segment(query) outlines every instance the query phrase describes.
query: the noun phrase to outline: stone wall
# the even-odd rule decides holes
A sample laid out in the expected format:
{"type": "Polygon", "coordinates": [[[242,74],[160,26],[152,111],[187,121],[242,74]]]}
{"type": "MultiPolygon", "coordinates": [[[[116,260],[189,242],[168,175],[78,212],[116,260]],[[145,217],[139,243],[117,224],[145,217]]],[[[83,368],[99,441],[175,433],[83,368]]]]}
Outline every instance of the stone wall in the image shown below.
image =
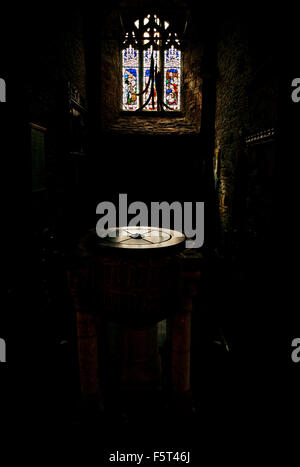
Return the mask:
{"type": "MultiPolygon", "coordinates": [[[[264,197],[272,198],[272,193],[265,193],[265,186],[274,175],[274,171],[268,168],[273,168],[276,155],[273,148],[259,152],[261,160],[257,160],[257,150],[253,163],[252,150],[246,143],[246,136],[269,128],[276,127],[278,118],[279,92],[279,85],[278,74],[274,67],[272,53],[276,47],[274,40],[274,32],[267,30],[266,22],[244,23],[237,18],[224,23],[219,35],[217,50],[216,114],[215,129],[215,170],[219,209],[222,231],[231,232],[237,228],[249,228],[250,224],[254,225],[247,216],[251,214],[248,209],[255,199],[257,213],[261,209],[256,205],[263,203],[264,197]],[[261,192],[261,196],[257,200],[257,192],[261,192]]],[[[271,199],[264,212],[268,216],[273,203],[271,199]]]]}
{"type": "Polygon", "coordinates": [[[119,113],[121,104],[121,89],[120,82],[121,70],[120,49],[118,41],[113,39],[103,39],[101,42],[101,109],[102,129],[106,129],[117,117],[119,113]]]}
{"type": "Polygon", "coordinates": [[[75,9],[69,20],[70,23],[63,32],[62,37],[61,51],[62,73],[64,79],[75,84],[83,98],[86,99],[86,62],[84,38],[84,35],[81,12],[75,9]]]}
{"type": "Polygon", "coordinates": [[[201,126],[202,95],[202,79],[200,75],[201,71],[201,65],[203,53],[203,45],[199,42],[187,41],[184,48],[183,59],[183,74],[182,87],[184,112],[187,121],[192,122],[201,126]]]}
{"type": "Polygon", "coordinates": [[[232,209],[237,163],[240,156],[242,137],[244,131],[248,123],[248,100],[245,85],[249,78],[249,68],[246,57],[248,57],[247,42],[243,37],[241,28],[237,28],[233,32],[230,26],[218,44],[217,62],[216,105],[216,115],[215,132],[216,142],[215,150],[218,161],[218,195],[221,225],[224,230],[228,230],[232,229],[232,209]]]}
{"type": "Polygon", "coordinates": [[[100,53],[99,58],[101,62],[99,82],[101,83],[101,127],[104,132],[118,116],[121,106],[121,60],[120,37],[120,19],[117,10],[112,10],[107,12],[101,33],[100,42],[100,53]]]}

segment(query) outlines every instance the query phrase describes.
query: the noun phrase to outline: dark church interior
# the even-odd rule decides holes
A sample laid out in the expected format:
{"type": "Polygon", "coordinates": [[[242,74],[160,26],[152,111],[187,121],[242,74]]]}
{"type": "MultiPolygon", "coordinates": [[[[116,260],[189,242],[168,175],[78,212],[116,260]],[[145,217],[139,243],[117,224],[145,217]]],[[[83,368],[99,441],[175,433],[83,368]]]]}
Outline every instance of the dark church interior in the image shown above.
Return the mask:
{"type": "MultiPolygon", "coordinates": [[[[21,169],[6,191],[8,199],[21,179],[31,172],[30,202],[24,201],[30,182],[30,174],[16,204],[7,207],[9,251],[13,251],[7,264],[8,316],[20,315],[32,339],[31,372],[20,381],[17,391],[30,390],[30,405],[22,401],[40,420],[36,427],[51,427],[53,435],[60,430],[71,435],[73,455],[85,441],[99,455],[98,464],[108,463],[109,452],[189,451],[197,466],[208,451],[211,464],[235,457],[239,445],[247,457],[261,446],[268,451],[265,433],[271,426],[276,430],[279,414],[289,414],[289,399],[281,404],[279,384],[295,390],[296,367],[290,360],[290,340],[299,334],[296,309],[285,286],[291,271],[285,264],[285,257],[295,258],[291,244],[296,235],[293,210],[287,210],[282,200],[298,184],[295,160],[299,155],[299,144],[289,148],[299,133],[299,105],[291,100],[291,81],[299,75],[299,55],[296,51],[297,16],[274,5],[267,8],[248,2],[235,7],[190,0],[112,0],[97,6],[93,1],[54,8],[50,2],[28,10],[22,30],[22,65],[17,76],[7,73],[7,109],[1,108],[1,118],[8,116],[2,126],[12,146],[8,170],[15,173],[13,154],[22,154],[21,169]],[[97,204],[108,200],[117,206],[120,194],[127,194],[128,202],[141,201],[148,207],[153,202],[204,202],[204,242],[200,247],[144,252],[99,250],[96,246],[97,204]],[[122,42],[136,19],[154,15],[166,19],[181,42],[180,110],[127,111],[122,105],[122,42]],[[28,261],[19,265],[19,250],[24,248],[25,230],[29,232],[28,261]],[[23,307],[24,278],[30,306],[23,307]],[[284,237],[282,226],[289,226],[290,236],[284,237]],[[15,217],[21,210],[18,230],[15,217]]],[[[297,288],[295,277],[288,286],[297,288]]]]}

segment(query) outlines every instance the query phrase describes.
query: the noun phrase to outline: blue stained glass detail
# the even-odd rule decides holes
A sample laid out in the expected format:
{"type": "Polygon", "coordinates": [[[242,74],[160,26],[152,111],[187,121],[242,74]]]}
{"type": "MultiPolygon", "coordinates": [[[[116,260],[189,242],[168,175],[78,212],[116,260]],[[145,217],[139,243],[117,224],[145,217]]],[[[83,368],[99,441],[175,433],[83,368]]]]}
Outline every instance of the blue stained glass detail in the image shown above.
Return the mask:
{"type": "Polygon", "coordinates": [[[138,61],[137,63],[138,57],[138,51],[132,48],[128,48],[123,51],[123,66],[125,66],[131,64],[138,65],[138,61]]]}

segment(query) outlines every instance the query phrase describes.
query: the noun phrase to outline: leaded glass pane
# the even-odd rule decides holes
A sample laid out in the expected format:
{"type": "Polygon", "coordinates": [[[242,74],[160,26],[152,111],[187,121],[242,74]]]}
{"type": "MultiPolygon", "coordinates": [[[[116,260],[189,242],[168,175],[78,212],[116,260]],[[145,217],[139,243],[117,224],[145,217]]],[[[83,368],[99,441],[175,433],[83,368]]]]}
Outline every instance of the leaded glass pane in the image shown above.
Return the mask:
{"type": "MultiPolygon", "coordinates": [[[[143,64],[144,62],[143,81],[143,90],[146,87],[149,80],[150,74],[151,57],[152,51],[152,47],[149,47],[148,49],[144,51],[143,64]]],[[[152,106],[152,98],[149,102],[144,108],[144,110],[156,110],[157,108],[157,100],[156,83],[154,80],[154,109],[152,106]]],[[[156,64],[159,69],[159,58],[160,54],[158,50],[154,50],[154,56],[153,54],[154,62],[154,66],[156,66],[156,64]]],[[[151,90],[149,85],[149,87],[145,94],[144,92],[143,99],[143,104],[146,102],[149,97],[150,92],[151,90]]]]}
{"type": "Polygon", "coordinates": [[[135,111],[138,107],[138,99],[137,95],[138,91],[138,64],[139,52],[135,49],[130,46],[130,47],[122,51],[122,65],[123,97],[123,110],[135,111]]]}
{"type": "Polygon", "coordinates": [[[164,99],[166,104],[173,110],[180,110],[180,103],[181,91],[180,87],[181,77],[181,52],[172,46],[172,47],[165,51],[164,64],[164,99]]]}

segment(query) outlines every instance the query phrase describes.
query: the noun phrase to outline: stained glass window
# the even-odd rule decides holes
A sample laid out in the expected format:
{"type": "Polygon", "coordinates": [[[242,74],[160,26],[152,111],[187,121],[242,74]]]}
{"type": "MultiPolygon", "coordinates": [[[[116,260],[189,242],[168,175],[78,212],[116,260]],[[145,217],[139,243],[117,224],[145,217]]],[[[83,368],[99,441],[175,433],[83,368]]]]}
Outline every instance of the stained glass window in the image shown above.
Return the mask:
{"type": "Polygon", "coordinates": [[[170,22],[165,18],[160,18],[154,14],[149,14],[135,20],[132,25],[132,31],[125,34],[123,42],[122,59],[122,109],[126,111],[134,111],[138,110],[149,111],[161,110],[172,111],[181,109],[181,68],[182,54],[180,48],[180,40],[177,35],[171,28],[170,22]]]}

